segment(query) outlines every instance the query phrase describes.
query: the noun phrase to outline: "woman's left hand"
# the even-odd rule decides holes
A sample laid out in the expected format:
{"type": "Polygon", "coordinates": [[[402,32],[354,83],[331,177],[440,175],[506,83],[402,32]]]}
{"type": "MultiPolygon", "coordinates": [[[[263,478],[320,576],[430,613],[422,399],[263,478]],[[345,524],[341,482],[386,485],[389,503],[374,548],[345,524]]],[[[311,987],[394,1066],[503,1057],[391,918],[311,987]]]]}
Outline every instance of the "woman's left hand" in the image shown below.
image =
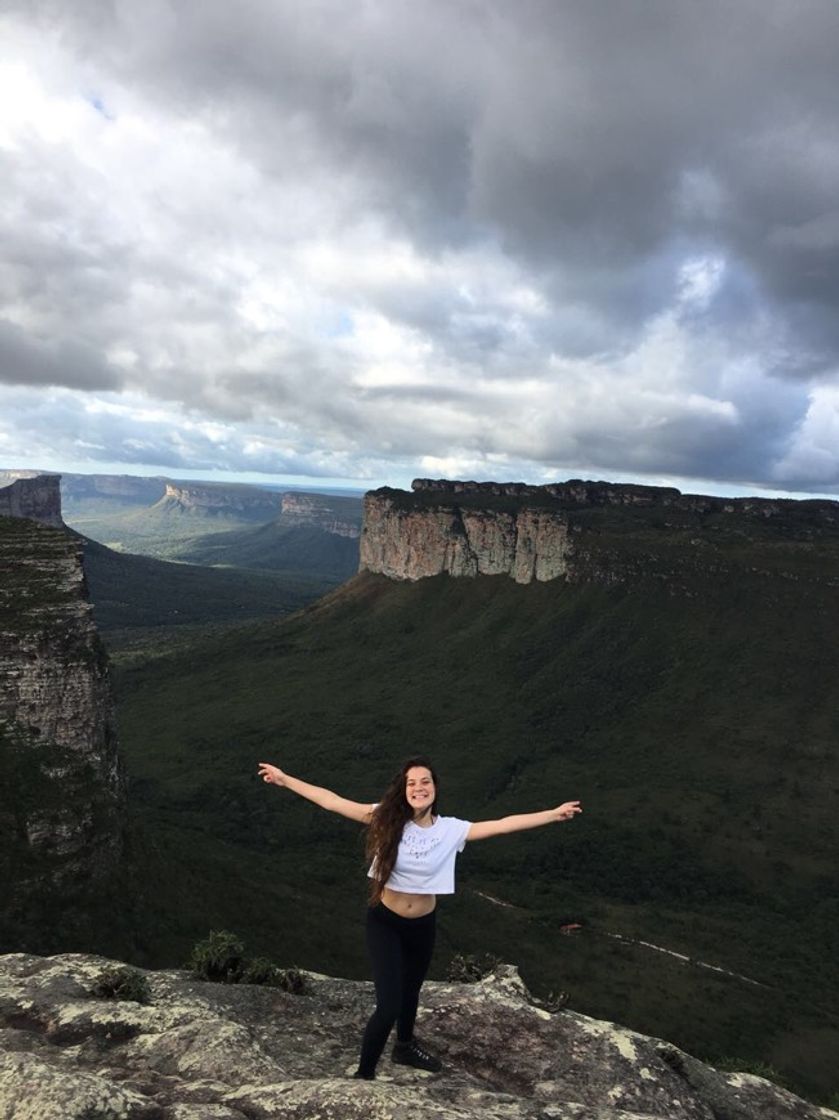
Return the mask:
{"type": "Polygon", "coordinates": [[[571,819],[582,811],[579,800],[566,802],[557,807],[555,811],[557,821],[563,821],[571,819]]]}

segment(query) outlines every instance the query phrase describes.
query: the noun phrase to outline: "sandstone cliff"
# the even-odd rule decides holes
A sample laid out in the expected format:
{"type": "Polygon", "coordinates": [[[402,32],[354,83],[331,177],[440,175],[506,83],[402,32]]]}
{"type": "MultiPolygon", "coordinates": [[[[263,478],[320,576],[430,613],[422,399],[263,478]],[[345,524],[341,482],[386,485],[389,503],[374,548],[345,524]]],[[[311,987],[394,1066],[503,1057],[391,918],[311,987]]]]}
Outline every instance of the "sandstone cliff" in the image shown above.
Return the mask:
{"type": "Polygon", "coordinates": [[[566,1009],[551,1014],[535,1004],[514,968],[504,965],[478,984],[429,983],[424,987],[417,1032],[444,1059],[444,1070],[434,1076],[391,1064],[386,1052],[374,1082],[352,1081],[361,1031],[373,1001],[372,985],[306,973],[303,994],[245,985],[225,986],[197,981],[186,972],[147,972],[151,1003],[105,1000],[92,994],[112,961],[80,954],[43,958],[19,954],[0,957],[0,1062],[0,1115],[41,1120],[250,1120],[468,1120],[768,1120],[839,1120],[839,1114],[813,1105],[757,1075],[717,1071],[672,1045],[566,1009]]]}
{"type": "Polygon", "coordinates": [[[2,472],[4,477],[0,479],[0,516],[19,518],[25,518],[56,527],[63,527],[61,508],[60,475],[30,474],[22,472],[12,481],[11,476],[16,472],[2,472]]]}
{"type": "Polygon", "coordinates": [[[87,475],[66,473],[62,473],[62,499],[69,514],[69,506],[86,502],[106,500],[113,501],[129,506],[134,505],[150,505],[161,499],[165,493],[165,480],[160,477],[149,478],[140,476],[118,475],[87,475]]]}
{"type": "Polygon", "coordinates": [[[293,492],[287,492],[282,495],[282,523],[286,525],[318,528],[330,534],[356,540],[361,533],[361,501],[355,498],[293,492]]]}
{"type": "Polygon", "coordinates": [[[154,509],[162,507],[187,513],[235,515],[243,519],[253,521],[267,521],[277,516],[281,508],[281,495],[247,486],[166,482],[164,496],[154,509]]]}
{"type": "MultiPolygon", "coordinates": [[[[84,882],[94,888],[110,874],[120,855],[122,795],[112,708],[106,666],[85,588],[80,543],[63,530],[21,517],[0,517],[0,826],[0,867],[4,884],[2,927],[7,939],[26,929],[37,906],[48,901],[54,888],[84,882]]],[[[42,930],[44,945],[59,931],[42,930]]],[[[58,478],[46,488],[48,495],[57,494],[58,478]]]]}
{"type": "Polygon", "coordinates": [[[812,554],[815,542],[822,548],[839,548],[839,502],[748,498],[734,499],[682,494],[677,489],[581,481],[535,486],[518,483],[488,483],[415,480],[411,493],[385,488],[366,494],[359,567],[398,580],[415,580],[446,573],[452,576],[507,575],[519,583],[556,580],[616,583],[642,578],[662,579],[677,588],[687,579],[717,577],[731,571],[817,582],[836,582],[835,566],[820,569],[812,554]]]}
{"type": "Polygon", "coordinates": [[[413,508],[386,492],[378,491],[366,496],[359,568],[380,573],[394,579],[418,579],[446,572],[451,576],[508,575],[520,583],[553,579],[567,574],[571,549],[567,519],[557,511],[525,508],[509,511],[467,508],[444,495],[436,507],[413,508]]]}

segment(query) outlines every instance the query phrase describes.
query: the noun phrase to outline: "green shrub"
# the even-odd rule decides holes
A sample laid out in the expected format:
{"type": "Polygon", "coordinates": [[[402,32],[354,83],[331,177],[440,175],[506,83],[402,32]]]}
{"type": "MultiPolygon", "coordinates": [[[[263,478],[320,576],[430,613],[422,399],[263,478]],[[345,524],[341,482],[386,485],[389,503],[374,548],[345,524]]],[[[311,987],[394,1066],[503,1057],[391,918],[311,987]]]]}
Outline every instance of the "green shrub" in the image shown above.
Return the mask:
{"type": "Polygon", "coordinates": [[[280,983],[281,970],[269,960],[263,957],[257,957],[248,960],[245,964],[240,980],[241,983],[261,985],[276,985],[280,983]]]}
{"type": "Polygon", "coordinates": [[[239,982],[245,983],[278,987],[292,994],[302,994],[305,988],[305,977],[297,968],[281,969],[265,957],[258,957],[247,961],[239,982]]]}
{"type": "Polygon", "coordinates": [[[711,1063],[719,1071],[751,1074],[765,1079],[785,1088],[789,1087],[785,1076],[774,1067],[764,1061],[736,1058],[723,1057],[711,1063]]]}
{"type": "Polygon", "coordinates": [[[278,987],[293,994],[301,994],[305,988],[305,977],[297,968],[281,969],[265,957],[246,958],[244,943],[234,934],[228,931],[212,931],[207,938],[194,946],[189,964],[190,969],[203,980],[225,983],[240,983],[278,987]]]}
{"type": "Polygon", "coordinates": [[[462,983],[474,983],[493,973],[500,963],[500,958],[486,952],[485,954],[456,954],[449,963],[447,974],[447,980],[462,983]]]}
{"type": "Polygon", "coordinates": [[[285,970],[280,970],[279,977],[277,981],[279,986],[289,993],[297,995],[302,994],[305,990],[305,978],[298,968],[290,968],[285,970]]]}
{"type": "Polygon", "coordinates": [[[241,981],[246,965],[244,954],[244,945],[236,935],[228,931],[211,931],[208,937],[194,946],[188,967],[201,979],[224,983],[235,983],[241,981]]]}
{"type": "Polygon", "coordinates": [[[106,969],[102,972],[92,990],[92,994],[99,998],[129,1000],[144,1004],[151,1003],[151,991],[147,977],[141,972],[136,969],[125,966],[115,966],[106,969]]]}
{"type": "Polygon", "coordinates": [[[557,1012],[567,1005],[569,997],[568,993],[564,991],[556,991],[551,989],[545,997],[538,997],[532,996],[531,1001],[534,1005],[552,1014],[557,1012]]]}

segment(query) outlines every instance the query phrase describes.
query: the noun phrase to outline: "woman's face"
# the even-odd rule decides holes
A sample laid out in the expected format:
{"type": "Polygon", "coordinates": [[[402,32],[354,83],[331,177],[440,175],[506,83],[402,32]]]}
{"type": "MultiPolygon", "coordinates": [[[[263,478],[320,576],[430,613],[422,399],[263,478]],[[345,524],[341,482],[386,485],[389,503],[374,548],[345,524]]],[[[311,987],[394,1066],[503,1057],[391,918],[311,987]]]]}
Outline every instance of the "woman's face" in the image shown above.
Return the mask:
{"type": "Polygon", "coordinates": [[[413,810],[416,817],[430,810],[435,798],[436,792],[435,785],[430,770],[425,767],[410,767],[406,774],[406,784],[405,789],[406,799],[413,810]]]}

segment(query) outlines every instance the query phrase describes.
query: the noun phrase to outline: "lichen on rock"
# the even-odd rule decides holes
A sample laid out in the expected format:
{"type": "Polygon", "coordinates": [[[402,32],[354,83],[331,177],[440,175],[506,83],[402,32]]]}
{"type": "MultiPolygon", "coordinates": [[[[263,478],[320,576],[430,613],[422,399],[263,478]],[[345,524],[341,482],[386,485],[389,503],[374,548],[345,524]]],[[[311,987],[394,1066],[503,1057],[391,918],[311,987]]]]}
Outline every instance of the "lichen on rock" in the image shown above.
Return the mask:
{"type": "Polygon", "coordinates": [[[20,1120],[289,1120],[468,1120],[474,1116],[496,1120],[839,1120],[839,1115],[811,1104],[759,1077],[720,1072],[657,1040],[566,1010],[552,1015],[534,1006],[515,968],[503,964],[481,982],[471,984],[427,983],[418,1026],[421,1037],[444,1057],[444,1071],[430,1075],[392,1064],[385,1053],[374,1082],[352,1080],[360,1036],[373,1000],[372,985],[307,973],[306,995],[293,995],[278,989],[201,982],[185,971],[147,972],[151,1004],[105,1001],[92,996],[97,978],[115,962],[81,953],[50,958],[16,953],[0,958],[0,1115],[20,1120]]]}

